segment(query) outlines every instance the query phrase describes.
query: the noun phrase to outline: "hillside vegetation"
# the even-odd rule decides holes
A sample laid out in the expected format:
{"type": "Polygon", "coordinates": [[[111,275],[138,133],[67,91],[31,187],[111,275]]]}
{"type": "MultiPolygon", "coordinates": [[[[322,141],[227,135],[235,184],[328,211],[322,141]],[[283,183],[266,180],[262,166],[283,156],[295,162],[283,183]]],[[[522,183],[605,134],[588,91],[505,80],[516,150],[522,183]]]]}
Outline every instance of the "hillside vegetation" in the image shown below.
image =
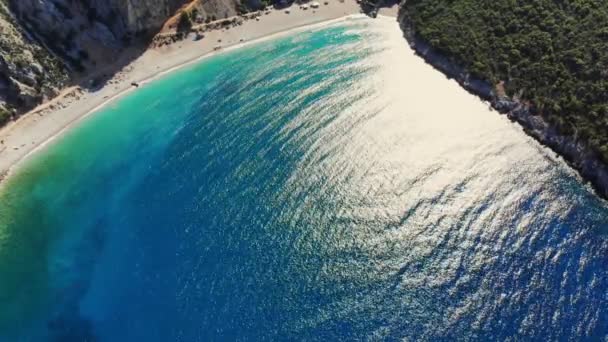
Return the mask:
{"type": "Polygon", "coordinates": [[[401,9],[401,14],[414,29],[417,35],[454,61],[465,67],[475,76],[496,84],[504,80],[506,94],[530,101],[533,108],[559,129],[561,133],[575,136],[600,154],[604,162],[608,162],[608,0],[573,0],[569,1],[537,0],[407,0],[401,9]]]}

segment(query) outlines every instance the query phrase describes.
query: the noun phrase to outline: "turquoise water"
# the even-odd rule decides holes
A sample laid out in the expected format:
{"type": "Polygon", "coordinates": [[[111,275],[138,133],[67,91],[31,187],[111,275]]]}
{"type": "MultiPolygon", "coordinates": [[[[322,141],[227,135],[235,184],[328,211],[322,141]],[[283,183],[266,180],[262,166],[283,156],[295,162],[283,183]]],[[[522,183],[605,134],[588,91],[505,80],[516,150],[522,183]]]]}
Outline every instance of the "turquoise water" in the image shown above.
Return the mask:
{"type": "Polygon", "coordinates": [[[394,22],[359,19],[301,32],[222,54],[168,75],[109,105],[27,162],[9,179],[0,196],[0,341],[52,340],[61,341],[357,340],[550,339],[601,339],[608,334],[608,243],[605,236],[608,208],[561,162],[522,133],[520,129],[434,73],[426,85],[416,70],[427,67],[405,58],[408,51],[394,22]],[[444,84],[456,94],[453,99],[431,97],[444,84]]]}

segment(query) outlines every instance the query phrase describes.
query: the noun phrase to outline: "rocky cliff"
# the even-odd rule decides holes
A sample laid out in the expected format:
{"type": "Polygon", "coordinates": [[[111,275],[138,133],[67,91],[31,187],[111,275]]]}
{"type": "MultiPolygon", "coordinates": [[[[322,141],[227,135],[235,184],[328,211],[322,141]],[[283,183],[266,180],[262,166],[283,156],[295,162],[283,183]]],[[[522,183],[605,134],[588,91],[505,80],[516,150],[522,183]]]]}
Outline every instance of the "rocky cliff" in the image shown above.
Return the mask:
{"type": "Polygon", "coordinates": [[[128,47],[140,45],[159,31],[165,22],[184,6],[196,8],[200,20],[224,18],[259,6],[258,0],[211,0],[207,1],[193,0],[0,0],[0,124],[13,117],[30,109],[41,102],[55,95],[64,86],[116,61],[117,57],[128,47]]]}
{"type": "Polygon", "coordinates": [[[173,14],[186,0],[9,0],[11,9],[19,22],[29,32],[65,61],[70,68],[78,73],[113,59],[120,50],[134,38],[151,33],[159,29],[167,18],[173,14]]]}
{"type": "Polygon", "coordinates": [[[67,72],[62,62],[54,56],[24,31],[14,18],[5,2],[0,2],[0,124],[5,122],[20,111],[26,108],[31,108],[45,99],[54,96],[61,87],[65,85],[68,79],[67,72]]]}

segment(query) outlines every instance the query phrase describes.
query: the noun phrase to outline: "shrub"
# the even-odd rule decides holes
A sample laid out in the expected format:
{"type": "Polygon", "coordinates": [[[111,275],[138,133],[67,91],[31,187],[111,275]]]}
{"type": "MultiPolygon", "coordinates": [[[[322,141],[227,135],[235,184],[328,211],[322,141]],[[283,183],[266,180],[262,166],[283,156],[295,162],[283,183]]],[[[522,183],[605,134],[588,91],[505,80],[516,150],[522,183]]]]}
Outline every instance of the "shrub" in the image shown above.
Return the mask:
{"type": "Polygon", "coordinates": [[[9,111],[6,109],[2,107],[0,107],[0,125],[2,125],[9,121],[11,119],[11,115],[9,111]]]}
{"type": "Polygon", "coordinates": [[[193,22],[189,12],[187,11],[183,11],[180,15],[180,16],[177,27],[177,31],[180,32],[186,32],[190,31],[193,25],[193,22]]]}

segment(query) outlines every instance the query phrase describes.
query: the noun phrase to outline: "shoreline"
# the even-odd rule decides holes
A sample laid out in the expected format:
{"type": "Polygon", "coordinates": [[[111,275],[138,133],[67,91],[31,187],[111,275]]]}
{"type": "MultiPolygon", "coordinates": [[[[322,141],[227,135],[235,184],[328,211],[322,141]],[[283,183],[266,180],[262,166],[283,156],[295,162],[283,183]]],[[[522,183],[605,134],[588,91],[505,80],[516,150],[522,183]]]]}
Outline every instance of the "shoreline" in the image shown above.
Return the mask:
{"type": "Polygon", "coordinates": [[[406,41],[416,54],[435,69],[447,77],[456,81],[463,89],[476,96],[483,101],[487,101],[491,107],[501,114],[505,115],[512,121],[518,123],[525,133],[543,146],[550,149],[580,176],[582,182],[590,184],[594,193],[603,200],[608,200],[608,165],[602,162],[597,154],[580,141],[573,137],[560,134],[552,125],[545,121],[542,116],[532,111],[527,104],[518,99],[496,94],[493,85],[483,80],[473,78],[466,69],[454,63],[417,36],[415,30],[406,20],[400,10],[397,19],[406,41]]]}
{"type": "Polygon", "coordinates": [[[58,138],[85,119],[94,114],[108,105],[135,91],[140,87],[150,83],[166,75],[204,60],[227,52],[245,47],[252,44],[260,43],[264,41],[274,39],[297,32],[301,30],[317,28],[358,17],[357,15],[353,14],[339,18],[326,20],[294,27],[249,41],[227,46],[220,50],[208,52],[175,66],[160,71],[136,82],[139,87],[131,87],[119,91],[111,96],[101,103],[69,122],[47,139],[38,144],[12,165],[5,172],[0,180],[9,176],[14,168],[18,167],[20,163],[46,146],[58,138]]]}
{"type": "Polygon", "coordinates": [[[96,91],[84,92],[80,87],[65,88],[60,97],[54,98],[23,115],[17,120],[0,129],[0,185],[4,184],[7,179],[29,158],[40,151],[84,120],[104,107],[153,81],[170,73],[214,56],[250,45],[308,29],[312,29],[363,16],[358,5],[354,2],[333,2],[315,11],[301,9],[291,5],[289,14],[284,13],[285,9],[273,10],[270,14],[262,15],[262,21],[249,21],[241,26],[227,30],[210,31],[203,40],[197,41],[188,38],[167,46],[149,49],[141,56],[133,61],[119,72],[102,87],[96,91]],[[214,49],[220,41],[223,46],[218,50],[214,49]],[[131,86],[132,82],[138,83],[138,87],[131,86]]]}

